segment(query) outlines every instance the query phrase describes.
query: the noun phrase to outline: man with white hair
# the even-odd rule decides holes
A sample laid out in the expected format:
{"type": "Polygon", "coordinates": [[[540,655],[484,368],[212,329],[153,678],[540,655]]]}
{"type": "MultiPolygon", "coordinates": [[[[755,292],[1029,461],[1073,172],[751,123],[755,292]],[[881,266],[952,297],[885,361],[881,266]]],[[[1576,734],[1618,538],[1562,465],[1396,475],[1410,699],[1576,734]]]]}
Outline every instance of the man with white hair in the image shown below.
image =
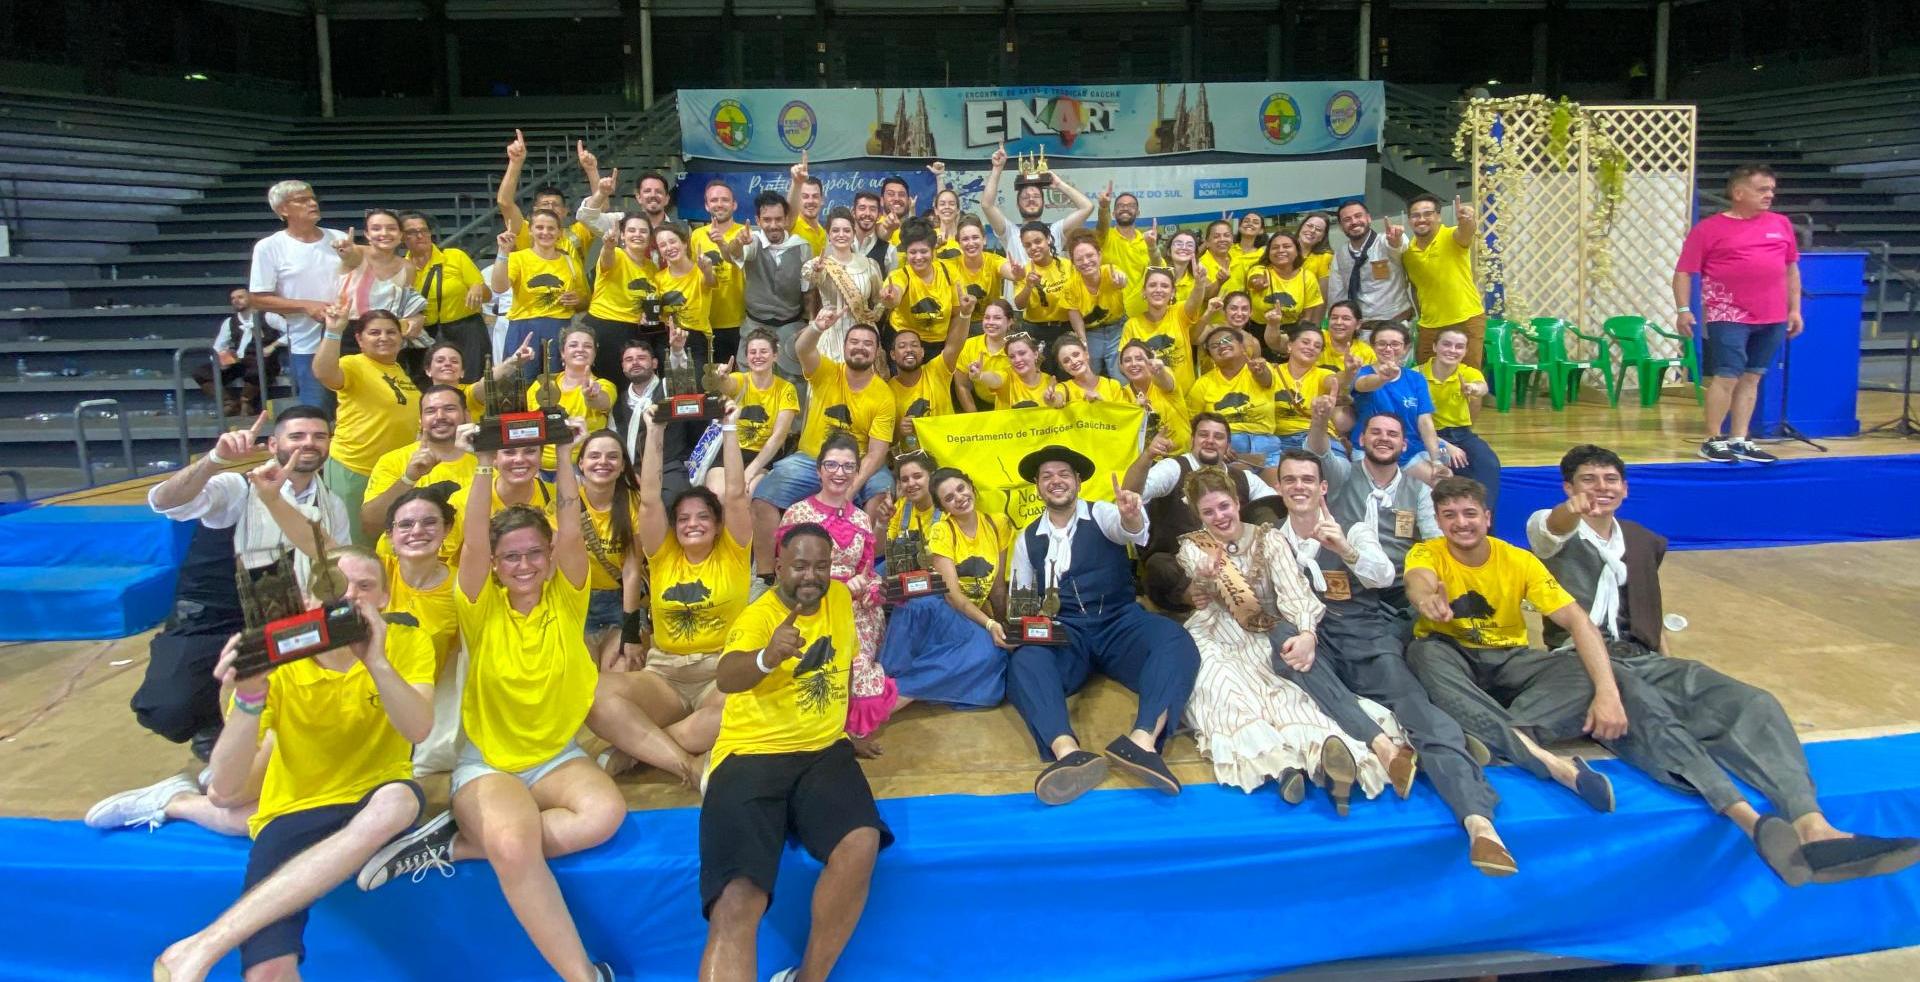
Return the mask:
{"type": "Polygon", "coordinates": [[[333,396],[314,376],[312,366],[320,341],[327,307],[337,299],[339,276],[359,264],[361,253],[353,247],[353,233],[319,227],[320,210],[311,186],[304,181],[286,180],[274,184],[267,195],[271,210],[283,220],[286,228],[258,241],[253,249],[249,288],[253,306],[260,311],[281,315],[286,321],[296,402],[331,410],[333,396]]]}

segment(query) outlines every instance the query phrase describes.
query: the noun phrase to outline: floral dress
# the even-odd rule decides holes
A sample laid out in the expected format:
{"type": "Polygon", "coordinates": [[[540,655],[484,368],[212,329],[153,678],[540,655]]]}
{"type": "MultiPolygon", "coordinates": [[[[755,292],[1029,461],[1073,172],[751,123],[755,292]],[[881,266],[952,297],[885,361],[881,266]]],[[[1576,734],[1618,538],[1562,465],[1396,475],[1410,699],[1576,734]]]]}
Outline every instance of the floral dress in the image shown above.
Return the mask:
{"type": "Polygon", "coordinates": [[[898,698],[897,684],[883,671],[877,657],[884,628],[884,614],[878,578],[874,576],[878,539],[866,512],[851,503],[836,508],[816,496],[809,496],[786,509],[775,541],[791,526],[815,522],[826,529],[833,541],[831,578],[844,584],[857,575],[866,574],[873,582],[871,589],[852,597],[859,647],[852,662],[847,732],[856,737],[866,737],[887,720],[898,698]]]}

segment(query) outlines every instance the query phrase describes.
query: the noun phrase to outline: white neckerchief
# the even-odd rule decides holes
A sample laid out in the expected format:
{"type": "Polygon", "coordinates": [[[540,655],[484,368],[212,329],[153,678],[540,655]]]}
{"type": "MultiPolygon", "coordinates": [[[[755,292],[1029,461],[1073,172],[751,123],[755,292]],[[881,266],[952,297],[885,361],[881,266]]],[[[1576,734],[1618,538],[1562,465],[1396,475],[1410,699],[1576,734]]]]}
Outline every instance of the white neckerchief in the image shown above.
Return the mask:
{"type": "Polygon", "coordinates": [[[640,443],[645,431],[644,414],[650,412],[655,401],[654,396],[662,381],[657,377],[646,388],[645,393],[635,393],[631,382],[625,387],[625,401],[630,410],[629,423],[629,432],[624,436],[628,460],[637,460],[640,443]]]}
{"type": "Polygon", "coordinates": [[[1628,573],[1624,561],[1625,545],[1624,536],[1618,522],[1614,520],[1608,537],[1603,537],[1584,521],[1577,522],[1575,532],[1581,539],[1591,545],[1602,560],[1602,569],[1592,602],[1589,606],[1589,615],[1593,623],[1604,631],[1609,639],[1617,638],[1620,590],[1627,582],[1628,573]]]}
{"type": "Polygon", "coordinates": [[[1071,546],[1075,532],[1085,511],[1084,502],[1076,502],[1074,515],[1064,528],[1056,527],[1047,513],[1043,512],[1039,520],[1042,532],[1048,538],[1048,551],[1044,561],[1046,583],[1039,584],[1042,590],[1057,586],[1071,568],[1071,546]]]}
{"type": "Polygon", "coordinates": [[[1325,594],[1327,590],[1327,585],[1321,568],[1316,560],[1322,544],[1317,539],[1300,537],[1293,529],[1291,521],[1287,520],[1278,524],[1291,547],[1299,567],[1309,580],[1316,593],[1325,594]]]}
{"type": "Polygon", "coordinates": [[[1394,478],[1384,489],[1374,485],[1370,474],[1366,474],[1364,462],[1361,467],[1368,481],[1369,489],[1366,505],[1367,521],[1370,527],[1378,528],[1378,511],[1382,506],[1390,508],[1398,488],[1404,478],[1404,471],[1396,470],[1394,478]]]}

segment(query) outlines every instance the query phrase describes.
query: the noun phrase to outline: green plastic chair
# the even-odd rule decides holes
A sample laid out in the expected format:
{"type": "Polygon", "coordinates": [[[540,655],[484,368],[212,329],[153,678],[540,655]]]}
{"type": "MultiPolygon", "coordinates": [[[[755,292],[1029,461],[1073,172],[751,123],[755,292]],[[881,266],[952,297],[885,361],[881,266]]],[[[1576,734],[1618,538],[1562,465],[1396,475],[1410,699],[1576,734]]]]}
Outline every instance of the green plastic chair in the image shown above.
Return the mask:
{"type": "Polygon", "coordinates": [[[1640,403],[1643,407],[1655,405],[1659,399],[1666,371],[1673,367],[1683,367],[1698,402],[1704,402],[1693,340],[1665,330],[1643,317],[1629,315],[1609,318],[1603,325],[1603,332],[1620,347],[1620,364],[1616,375],[1613,402],[1617,407],[1619,390],[1630,367],[1636,370],[1640,391],[1640,403]],[[1679,343],[1680,357],[1657,357],[1652,354],[1646,335],[1649,331],[1679,343]]]}
{"type": "Polygon", "coordinates": [[[1611,369],[1610,345],[1604,338],[1583,332],[1570,322],[1561,318],[1540,317],[1532,319],[1527,326],[1527,334],[1537,345],[1540,370],[1546,377],[1550,402],[1554,410],[1563,410],[1568,402],[1577,401],[1582,373],[1590,370],[1599,372],[1608,388],[1610,398],[1615,398],[1615,382],[1611,369]],[[1593,343],[1596,353],[1590,358],[1577,358],[1572,355],[1568,335],[1593,343]]]}
{"type": "Polygon", "coordinates": [[[1531,399],[1534,381],[1539,370],[1539,365],[1520,361],[1515,352],[1513,338],[1522,328],[1508,321],[1490,318],[1485,329],[1483,345],[1483,371],[1491,383],[1496,410],[1503,413],[1508,412],[1516,402],[1525,406],[1531,399]]]}

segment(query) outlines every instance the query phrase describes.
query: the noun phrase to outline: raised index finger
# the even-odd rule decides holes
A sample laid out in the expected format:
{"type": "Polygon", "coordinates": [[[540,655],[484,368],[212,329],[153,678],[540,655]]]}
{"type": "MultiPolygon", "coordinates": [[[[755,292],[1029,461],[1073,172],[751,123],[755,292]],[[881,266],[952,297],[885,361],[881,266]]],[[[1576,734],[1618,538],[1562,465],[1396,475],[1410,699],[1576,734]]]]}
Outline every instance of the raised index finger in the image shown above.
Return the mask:
{"type": "Polygon", "coordinates": [[[1116,502],[1120,497],[1121,489],[1117,474],[1110,472],[1110,477],[1114,495],[1116,502]]]}
{"type": "Polygon", "coordinates": [[[261,436],[263,429],[269,423],[269,415],[267,411],[263,410],[259,414],[249,431],[250,435],[256,440],[261,436]]]}

